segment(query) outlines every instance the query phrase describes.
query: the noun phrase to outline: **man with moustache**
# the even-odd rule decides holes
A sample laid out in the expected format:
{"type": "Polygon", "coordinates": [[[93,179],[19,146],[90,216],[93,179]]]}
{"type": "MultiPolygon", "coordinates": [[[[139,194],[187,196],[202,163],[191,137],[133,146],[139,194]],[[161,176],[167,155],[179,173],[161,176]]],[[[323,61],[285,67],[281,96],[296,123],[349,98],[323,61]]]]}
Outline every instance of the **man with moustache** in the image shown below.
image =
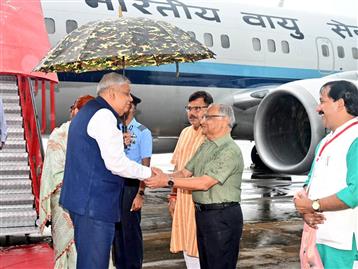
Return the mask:
{"type": "Polygon", "coordinates": [[[141,179],[149,178],[152,174],[151,169],[128,159],[124,153],[122,133],[119,128],[119,117],[129,110],[132,99],[130,92],[130,82],[127,78],[116,73],[107,73],[100,81],[97,88],[97,98],[88,102],[78,113],[71,122],[69,129],[64,177],[62,190],[60,198],[60,204],[69,211],[74,227],[74,234],[76,249],[78,254],[77,261],[77,268],[84,269],[91,269],[108,268],[110,251],[115,231],[115,224],[120,218],[121,198],[124,180],[122,177],[141,179]]]}
{"type": "Polygon", "coordinates": [[[296,208],[302,215],[304,220],[308,225],[316,230],[316,245],[324,268],[336,268],[347,269],[358,268],[358,165],[358,89],[354,84],[348,81],[341,80],[326,83],[320,90],[320,103],[317,108],[317,112],[321,114],[324,126],[332,131],[318,144],[316,155],[309,174],[304,191],[308,191],[308,196],[301,193],[294,200],[296,208]]]}
{"type": "MultiPolygon", "coordinates": [[[[177,188],[173,188],[172,192],[169,196],[169,210],[173,218],[172,227],[170,249],[171,252],[175,253],[183,251],[187,269],[195,269],[200,268],[200,265],[198,257],[198,252],[196,235],[195,212],[194,205],[192,199],[192,194],[190,190],[177,188]]],[[[204,91],[197,91],[190,95],[186,108],[188,120],[191,125],[182,130],[171,161],[175,166],[175,171],[182,170],[195,153],[199,147],[203,142],[205,138],[200,123],[202,117],[206,112],[209,105],[214,102],[211,95],[204,91]]]]}
{"type": "Polygon", "coordinates": [[[200,264],[202,269],[232,269],[236,268],[243,225],[243,218],[240,205],[242,173],[244,168],[242,155],[240,149],[230,135],[235,119],[232,107],[224,104],[211,104],[201,120],[202,132],[207,138],[183,169],[172,174],[161,173],[145,181],[146,185],[151,188],[168,186],[192,191],[192,196],[195,206],[195,216],[197,228],[197,236],[200,264]]]}

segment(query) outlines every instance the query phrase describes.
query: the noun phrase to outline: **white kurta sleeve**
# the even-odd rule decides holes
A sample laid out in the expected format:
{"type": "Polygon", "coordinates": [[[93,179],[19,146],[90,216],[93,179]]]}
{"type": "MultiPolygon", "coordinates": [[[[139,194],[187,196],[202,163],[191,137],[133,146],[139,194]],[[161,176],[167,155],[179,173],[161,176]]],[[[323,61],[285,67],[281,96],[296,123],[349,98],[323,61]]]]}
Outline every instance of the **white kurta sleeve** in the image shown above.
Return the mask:
{"type": "Polygon", "coordinates": [[[117,127],[117,120],[111,111],[105,108],[97,111],[90,120],[87,127],[87,134],[96,140],[100,149],[101,156],[104,161],[106,168],[114,174],[124,177],[134,178],[142,180],[151,176],[151,169],[141,165],[127,158],[124,152],[123,139],[122,132],[117,127]]]}

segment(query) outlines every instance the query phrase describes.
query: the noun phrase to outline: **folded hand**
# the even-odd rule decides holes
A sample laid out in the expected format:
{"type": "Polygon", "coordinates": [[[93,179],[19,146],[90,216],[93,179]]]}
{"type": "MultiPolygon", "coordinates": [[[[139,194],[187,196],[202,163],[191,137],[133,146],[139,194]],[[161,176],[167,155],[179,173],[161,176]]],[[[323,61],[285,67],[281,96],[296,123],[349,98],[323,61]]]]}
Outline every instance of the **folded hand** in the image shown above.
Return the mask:
{"type": "Polygon", "coordinates": [[[297,210],[300,214],[313,213],[315,212],[312,207],[312,200],[308,199],[306,194],[302,192],[298,192],[295,196],[294,201],[295,206],[297,210]]]}
{"type": "Polygon", "coordinates": [[[323,224],[326,219],[322,213],[318,213],[316,212],[314,213],[308,213],[303,215],[303,218],[306,223],[312,228],[316,229],[318,228],[317,224],[323,224]]]}

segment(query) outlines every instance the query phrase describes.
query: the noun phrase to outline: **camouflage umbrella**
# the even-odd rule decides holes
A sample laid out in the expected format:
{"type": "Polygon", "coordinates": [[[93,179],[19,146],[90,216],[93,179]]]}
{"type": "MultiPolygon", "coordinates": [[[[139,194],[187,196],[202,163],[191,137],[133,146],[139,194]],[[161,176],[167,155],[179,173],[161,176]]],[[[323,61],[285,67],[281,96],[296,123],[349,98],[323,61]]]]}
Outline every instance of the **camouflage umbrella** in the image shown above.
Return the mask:
{"type": "Polygon", "coordinates": [[[122,18],[104,20],[88,23],[73,31],[69,34],[52,49],[48,53],[35,68],[34,71],[51,72],[80,72],[123,69],[127,67],[143,66],[185,62],[192,62],[203,59],[214,58],[214,53],[197,41],[184,31],[166,22],[153,20],[145,18],[122,18]]]}

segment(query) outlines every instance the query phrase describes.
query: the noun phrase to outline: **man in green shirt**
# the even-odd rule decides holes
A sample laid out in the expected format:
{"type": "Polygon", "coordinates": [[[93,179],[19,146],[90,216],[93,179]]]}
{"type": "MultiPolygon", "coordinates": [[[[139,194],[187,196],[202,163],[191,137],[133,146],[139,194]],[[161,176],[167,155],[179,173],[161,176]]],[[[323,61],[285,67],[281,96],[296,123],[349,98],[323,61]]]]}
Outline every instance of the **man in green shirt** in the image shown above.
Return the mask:
{"type": "Polygon", "coordinates": [[[183,170],[170,174],[159,173],[157,176],[145,181],[148,187],[153,188],[168,186],[184,189],[191,190],[196,209],[197,234],[200,264],[202,269],[227,269],[236,268],[240,239],[242,234],[243,220],[242,212],[240,207],[242,174],[244,165],[240,149],[230,135],[235,119],[231,105],[213,104],[208,109],[201,122],[203,133],[207,138],[183,170]]]}

